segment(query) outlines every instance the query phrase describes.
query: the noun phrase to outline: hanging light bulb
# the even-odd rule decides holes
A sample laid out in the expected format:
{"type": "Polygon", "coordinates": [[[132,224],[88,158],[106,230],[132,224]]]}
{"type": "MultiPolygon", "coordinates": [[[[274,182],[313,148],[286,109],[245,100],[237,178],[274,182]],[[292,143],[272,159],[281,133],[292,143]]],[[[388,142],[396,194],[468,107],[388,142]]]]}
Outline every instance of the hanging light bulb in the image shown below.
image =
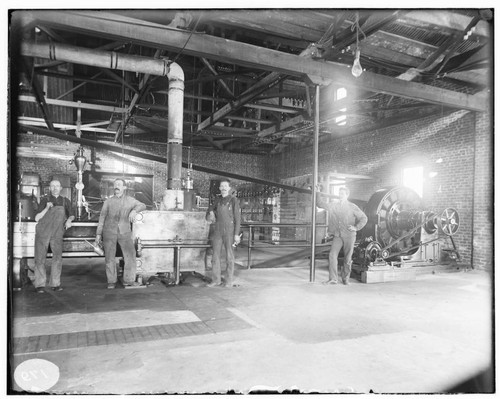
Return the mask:
{"type": "Polygon", "coordinates": [[[357,78],[361,75],[363,71],[362,67],[360,63],[360,52],[359,48],[357,48],[355,54],[355,56],[351,72],[353,73],[351,74],[357,78]]]}
{"type": "Polygon", "coordinates": [[[352,72],[353,76],[357,78],[362,74],[363,70],[360,63],[360,57],[359,36],[359,32],[360,28],[359,23],[359,15],[360,14],[356,13],[356,19],[355,23],[356,33],[356,48],[354,60],[351,72],[352,72]]]}

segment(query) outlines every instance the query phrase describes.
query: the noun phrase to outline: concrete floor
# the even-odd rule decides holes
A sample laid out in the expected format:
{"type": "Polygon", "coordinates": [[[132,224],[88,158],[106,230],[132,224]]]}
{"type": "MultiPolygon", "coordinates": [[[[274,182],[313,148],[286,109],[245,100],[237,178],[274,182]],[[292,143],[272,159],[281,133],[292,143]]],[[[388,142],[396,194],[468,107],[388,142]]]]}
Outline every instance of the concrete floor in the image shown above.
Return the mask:
{"type": "MultiPolygon", "coordinates": [[[[490,368],[492,360],[492,280],[487,272],[475,271],[419,275],[416,280],[365,285],[351,278],[351,285],[325,286],[319,283],[327,278],[326,260],[317,261],[316,283],[310,283],[307,263],[295,267],[247,270],[240,267],[236,272],[239,288],[207,288],[203,280],[193,275],[185,275],[183,285],[168,287],[155,278],[147,288],[106,290],[103,260],[97,259],[78,259],[63,268],[62,281],[65,291],[37,294],[31,285],[11,296],[13,309],[10,364],[12,372],[27,359],[45,359],[59,367],[59,380],[47,391],[53,393],[101,394],[249,392],[386,393],[438,393],[456,391],[455,387],[490,368]]],[[[491,378],[478,381],[482,384],[457,389],[461,392],[479,392],[490,389],[491,378]]],[[[21,390],[14,380],[12,389],[21,390]]]]}

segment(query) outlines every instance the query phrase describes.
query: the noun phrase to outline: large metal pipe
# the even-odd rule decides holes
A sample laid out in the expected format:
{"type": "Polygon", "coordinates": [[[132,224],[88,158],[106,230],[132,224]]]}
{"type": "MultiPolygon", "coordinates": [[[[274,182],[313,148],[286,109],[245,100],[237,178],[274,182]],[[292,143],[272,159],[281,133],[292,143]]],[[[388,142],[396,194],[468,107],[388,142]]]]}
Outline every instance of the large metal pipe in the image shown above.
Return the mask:
{"type": "Polygon", "coordinates": [[[20,46],[21,55],[25,56],[49,59],[55,61],[62,61],[116,70],[120,70],[143,73],[162,76],[167,76],[170,68],[167,60],[136,56],[119,53],[112,51],[107,51],[97,50],[57,43],[50,43],[46,42],[38,43],[23,41],[20,46]]]}
{"type": "Polygon", "coordinates": [[[182,153],[183,131],[183,112],[184,90],[184,74],[179,65],[172,63],[168,74],[169,87],[168,88],[168,135],[167,146],[168,172],[167,189],[181,190],[182,153]]]}
{"type": "Polygon", "coordinates": [[[164,196],[164,204],[167,209],[183,209],[183,200],[181,179],[182,167],[183,117],[184,89],[184,74],[181,67],[175,63],[171,63],[167,60],[134,56],[113,52],[96,50],[55,43],[44,43],[22,42],[21,47],[21,55],[44,58],[54,61],[63,61],[104,68],[137,72],[154,75],[167,76],[169,84],[168,91],[168,122],[167,153],[168,160],[167,179],[167,190],[164,196]]]}
{"type": "Polygon", "coordinates": [[[184,74],[181,68],[176,64],[172,62],[168,75],[169,86],[168,91],[168,122],[167,155],[168,164],[167,173],[167,186],[164,192],[161,209],[166,210],[180,210],[184,209],[184,193],[181,182],[182,164],[183,121],[184,83],[184,74]]]}

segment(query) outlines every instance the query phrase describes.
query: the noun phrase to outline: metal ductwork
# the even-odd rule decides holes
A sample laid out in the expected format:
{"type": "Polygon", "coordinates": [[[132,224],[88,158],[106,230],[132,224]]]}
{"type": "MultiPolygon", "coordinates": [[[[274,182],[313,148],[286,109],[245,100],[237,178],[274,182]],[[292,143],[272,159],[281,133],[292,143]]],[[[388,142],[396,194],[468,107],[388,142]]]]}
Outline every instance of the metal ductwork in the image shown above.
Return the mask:
{"type": "Polygon", "coordinates": [[[47,59],[54,61],[61,61],[115,70],[119,70],[151,74],[151,75],[168,76],[169,68],[168,60],[150,58],[123,54],[112,51],[95,50],[81,47],[73,46],[57,43],[44,43],[22,42],[20,47],[22,56],[37,57],[47,59]]]}
{"type": "Polygon", "coordinates": [[[184,74],[179,65],[172,63],[169,70],[168,77],[169,84],[168,93],[168,129],[167,152],[168,167],[167,172],[167,189],[165,190],[162,205],[167,210],[175,210],[184,209],[184,194],[181,181],[182,163],[183,122],[184,83],[184,74]]]}
{"type": "Polygon", "coordinates": [[[95,50],[56,43],[44,43],[22,42],[21,47],[22,56],[36,57],[80,64],[103,68],[128,71],[168,77],[169,84],[168,93],[168,133],[167,148],[168,170],[167,190],[165,192],[163,203],[165,209],[183,209],[183,195],[181,179],[182,165],[183,119],[184,87],[184,74],[182,69],[178,64],[161,59],[153,59],[107,51],[95,50]]]}
{"type": "Polygon", "coordinates": [[[182,189],[181,180],[182,158],[183,126],[183,111],[184,89],[184,74],[181,68],[176,64],[171,64],[168,76],[169,85],[168,92],[168,153],[167,158],[169,162],[167,188],[178,190],[182,189]]]}

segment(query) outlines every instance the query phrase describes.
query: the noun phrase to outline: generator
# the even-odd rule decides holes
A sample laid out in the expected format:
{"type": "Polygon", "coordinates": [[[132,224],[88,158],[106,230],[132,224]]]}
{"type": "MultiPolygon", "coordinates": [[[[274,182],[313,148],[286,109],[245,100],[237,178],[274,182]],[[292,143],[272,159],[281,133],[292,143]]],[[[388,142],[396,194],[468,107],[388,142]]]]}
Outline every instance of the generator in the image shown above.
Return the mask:
{"type": "MultiPolygon", "coordinates": [[[[460,255],[453,240],[453,236],[459,231],[460,221],[458,210],[451,208],[445,208],[442,212],[438,213],[423,209],[420,196],[412,190],[406,187],[392,187],[379,190],[374,193],[364,207],[364,211],[368,218],[367,224],[358,233],[353,256],[353,269],[360,273],[362,281],[367,282],[368,272],[381,271],[395,271],[423,266],[454,264],[460,259],[460,255]]],[[[410,277],[416,276],[417,270],[404,272],[410,277]]],[[[391,279],[401,279],[392,275],[391,279]]],[[[386,277],[392,273],[385,273],[386,277]]],[[[381,272],[379,277],[385,275],[381,272]]]]}

